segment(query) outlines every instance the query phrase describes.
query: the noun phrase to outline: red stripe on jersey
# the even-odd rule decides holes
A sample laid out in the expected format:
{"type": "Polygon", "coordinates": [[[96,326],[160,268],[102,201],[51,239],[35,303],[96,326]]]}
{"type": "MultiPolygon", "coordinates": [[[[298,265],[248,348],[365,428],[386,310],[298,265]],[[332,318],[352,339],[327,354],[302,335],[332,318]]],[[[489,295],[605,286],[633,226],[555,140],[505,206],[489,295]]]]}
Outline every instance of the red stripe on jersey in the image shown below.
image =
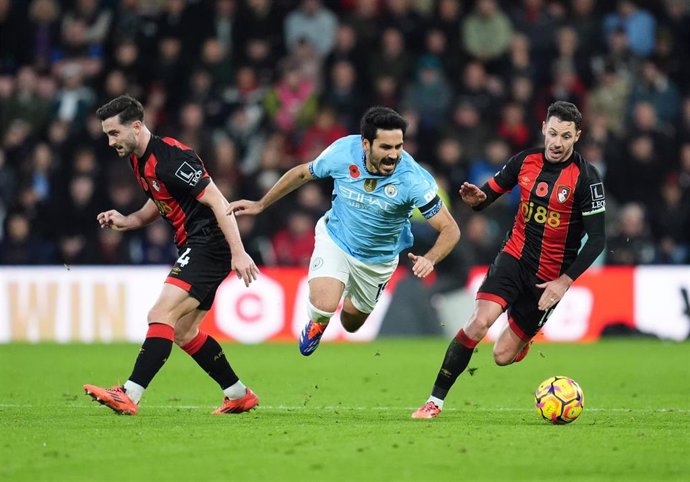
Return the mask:
{"type": "Polygon", "coordinates": [[[503,194],[504,193],[509,192],[496,183],[495,179],[493,177],[488,180],[488,184],[491,189],[497,193],[503,194]]]}
{"type": "Polygon", "coordinates": [[[180,246],[185,244],[187,237],[187,233],[185,225],[187,219],[186,215],[181,206],[169,192],[165,184],[157,179],[156,171],[158,163],[158,160],[155,154],[151,153],[144,169],[146,179],[149,184],[149,191],[156,202],[157,206],[164,214],[165,218],[171,222],[175,233],[175,245],[180,246]],[[155,179],[156,184],[152,185],[155,179]]]}
{"type": "MultiPolygon", "coordinates": [[[[171,146],[190,151],[192,150],[192,148],[182,143],[176,139],[169,137],[163,137],[162,141],[171,146]]],[[[205,173],[202,175],[201,179],[210,177],[203,161],[200,157],[196,156],[204,168],[205,173]]]]}
{"type": "MultiPolygon", "coordinates": [[[[203,190],[199,192],[195,199],[198,200],[202,197],[208,187],[207,185],[203,190]]],[[[205,176],[203,177],[207,177],[209,176],[205,176]]]]}
{"type": "Polygon", "coordinates": [[[171,146],[177,147],[183,150],[192,150],[191,148],[185,145],[176,139],[169,137],[164,137],[163,136],[162,141],[171,146]]]}
{"type": "Polygon", "coordinates": [[[538,177],[543,167],[543,155],[541,152],[526,156],[521,167],[518,177],[518,184],[521,188],[520,205],[517,212],[514,225],[510,237],[503,250],[518,259],[521,259],[526,237],[525,230],[526,225],[525,216],[527,209],[523,209],[523,206],[528,207],[530,202],[531,192],[538,177]]]}
{"type": "Polygon", "coordinates": [[[165,281],[165,283],[173,285],[178,287],[188,292],[191,288],[191,284],[188,283],[184,281],[174,277],[168,276],[165,281]]]}
{"type": "Polygon", "coordinates": [[[574,193],[581,169],[574,163],[572,163],[562,170],[553,186],[548,206],[547,219],[545,223],[538,269],[536,276],[541,279],[549,281],[559,278],[565,252],[565,246],[568,234],[574,199],[574,193]]]}
{"type": "Polygon", "coordinates": [[[499,304],[502,308],[504,310],[507,308],[508,304],[506,300],[499,296],[491,293],[478,292],[476,296],[476,300],[486,300],[494,302],[499,304]]]}

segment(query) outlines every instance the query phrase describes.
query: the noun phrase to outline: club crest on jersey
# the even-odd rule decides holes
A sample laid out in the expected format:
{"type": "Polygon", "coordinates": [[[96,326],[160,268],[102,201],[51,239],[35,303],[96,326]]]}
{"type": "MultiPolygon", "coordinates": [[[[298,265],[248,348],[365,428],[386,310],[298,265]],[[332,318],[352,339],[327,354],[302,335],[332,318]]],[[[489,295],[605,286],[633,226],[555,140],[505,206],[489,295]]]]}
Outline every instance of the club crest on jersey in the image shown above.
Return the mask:
{"type": "Polygon", "coordinates": [[[158,192],[160,191],[160,186],[156,178],[147,178],[148,181],[151,186],[158,192]]]}
{"type": "Polygon", "coordinates": [[[351,164],[349,167],[349,172],[351,177],[356,179],[357,178],[360,176],[360,172],[358,166],[354,164],[351,164]]]}
{"type": "Polygon", "coordinates": [[[559,185],[557,188],[557,196],[560,203],[564,203],[569,197],[571,192],[571,188],[568,186],[563,185],[559,185]]]}
{"type": "Polygon", "coordinates": [[[384,192],[388,197],[393,198],[396,196],[398,191],[396,187],[392,184],[389,184],[385,187],[384,192]]]}
{"type": "Polygon", "coordinates": [[[537,186],[535,193],[537,196],[542,197],[546,196],[548,192],[548,185],[547,183],[542,181],[537,186]]]}
{"type": "Polygon", "coordinates": [[[377,179],[366,179],[364,183],[364,188],[366,192],[372,192],[376,189],[377,183],[377,179]]]}

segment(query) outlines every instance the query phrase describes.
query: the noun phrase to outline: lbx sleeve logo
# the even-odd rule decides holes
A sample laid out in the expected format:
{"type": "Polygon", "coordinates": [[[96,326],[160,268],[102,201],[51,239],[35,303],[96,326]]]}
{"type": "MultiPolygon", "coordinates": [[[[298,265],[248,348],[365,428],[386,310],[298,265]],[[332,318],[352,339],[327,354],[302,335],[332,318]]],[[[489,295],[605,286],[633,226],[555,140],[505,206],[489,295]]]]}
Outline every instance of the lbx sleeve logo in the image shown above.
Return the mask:
{"type": "Polygon", "coordinates": [[[597,183],[590,185],[590,189],[593,202],[594,201],[596,201],[605,199],[605,197],[603,183],[599,182],[601,183],[597,183]]]}
{"type": "Polygon", "coordinates": [[[198,182],[202,175],[202,171],[194,169],[191,165],[186,162],[183,162],[178,169],[174,175],[184,182],[191,186],[195,186],[198,182]]]}

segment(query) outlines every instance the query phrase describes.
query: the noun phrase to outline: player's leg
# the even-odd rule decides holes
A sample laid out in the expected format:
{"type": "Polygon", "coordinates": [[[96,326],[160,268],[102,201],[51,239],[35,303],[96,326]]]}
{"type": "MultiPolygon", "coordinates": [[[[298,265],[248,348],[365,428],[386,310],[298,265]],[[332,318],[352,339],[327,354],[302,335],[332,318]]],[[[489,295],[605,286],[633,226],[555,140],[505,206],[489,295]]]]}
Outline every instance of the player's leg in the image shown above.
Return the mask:
{"type": "Polygon", "coordinates": [[[494,345],[493,354],[496,364],[503,366],[521,361],[526,357],[531,345],[531,341],[552,314],[556,305],[545,311],[538,310],[538,300],[543,290],[535,288],[534,285],[541,282],[532,276],[527,282],[524,292],[513,304],[508,312],[508,323],[502,331],[494,345]]]}
{"type": "Polygon", "coordinates": [[[499,253],[478,291],[474,311],[464,328],[460,329],[449,345],[429,398],[426,404],[412,414],[413,418],[432,418],[437,416],[443,407],[444,400],[459,376],[466,369],[474,352],[475,347],[486,335],[489,329],[500,315],[517,299],[522,288],[520,281],[521,272],[518,260],[504,253],[499,253]]]}
{"type": "Polygon", "coordinates": [[[198,308],[179,320],[175,328],[175,343],[194,359],[197,363],[220,387],[224,395],[224,404],[213,413],[238,413],[250,410],[259,404],[259,400],[252,390],[243,384],[231,366],[220,344],[210,335],[199,329],[200,324],[209,310],[198,308]]]}
{"type": "Polygon", "coordinates": [[[174,338],[174,328],[176,321],[195,309],[199,302],[193,298],[184,290],[172,284],[165,283],[158,299],[148,314],[148,330],[134,365],[132,373],[123,386],[110,389],[105,389],[91,385],[84,385],[85,391],[96,400],[119,413],[136,415],[138,403],[141,399],[146,388],[167,360],[171,352],[174,338]]]}
{"type": "Polygon", "coordinates": [[[466,326],[458,331],[456,335],[451,341],[447,349],[440,369],[438,373],[430,396],[426,403],[412,414],[412,418],[435,418],[442,409],[446,397],[459,376],[465,371],[474,352],[476,346],[503,311],[502,305],[496,302],[483,299],[478,299],[475,304],[475,308],[466,326]]]}
{"type": "Polygon", "coordinates": [[[341,323],[345,330],[350,333],[356,332],[364,323],[370,314],[370,312],[363,312],[354,305],[350,296],[346,296],[343,302],[343,307],[341,313],[341,323]]]}
{"type": "Polygon", "coordinates": [[[345,284],[339,279],[328,277],[318,277],[309,280],[309,289],[308,312],[309,320],[301,332],[299,346],[301,354],[305,356],[309,356],[315,351],[319,344],[322,336],[331,318],[337,309],[345,287],[345,284]]]}
{"type": "Polygon", "coordinates": [[[315,245],[310,262],[308,278],[309,282],[309,297],[307,305],[309,321],[305,325],[300,334],[299,345],[300,353],[305,356],[309,356],[315,351],[326,328],[331,318],[337,309],[349,277],[346,255],[333,241],[327,232],[323,217],[317,224],[315,230],[315,245]]]}
{"type": "Polygon", "coordinates": [[[352,333],[359,330],[375,307],[398,265],[398,258],[386,263],[364,263],[348,255],[347,259],[349,267],[349,282],[346,288],[341,318],[341,322],[346,331],[352,333]]]}

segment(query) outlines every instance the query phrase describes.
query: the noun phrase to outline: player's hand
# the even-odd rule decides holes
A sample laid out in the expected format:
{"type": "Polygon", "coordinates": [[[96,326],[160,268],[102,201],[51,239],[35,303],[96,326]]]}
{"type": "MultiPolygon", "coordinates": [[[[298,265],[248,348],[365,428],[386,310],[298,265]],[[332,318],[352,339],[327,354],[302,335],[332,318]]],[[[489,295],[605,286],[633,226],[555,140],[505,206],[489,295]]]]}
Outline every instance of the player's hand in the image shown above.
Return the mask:
{"type": "Polygon", "coordinates": [[[260,202],[241,199],[243,200],[234,201],[229,204],[226,210],[226,214],[230,215],[234,213],[236,216],[245,215],[255,215],[259,214],[263,211],[263,207],[260,202]]]}
{"type": "Polygon", "coordinates": [[[563,275],[557,279],[544,283],[536,284],[536,288],[543,288],[544,290],[538,302],[538,310],[545,311],[554,307],[563,297],[565,293],[572,283],[571,279],[565,275],[563,275]]]}
{"type": "Polygon", "coordinates": [[[464,182],[460,188],[459,191],[460,196],[465,203],[472,207],[474,207],[486,200],[487,196],[480,188],[473,184],[466,182],[464,182]]]}
{"type": "Polygon", "coordinates": [[[250,256],[245,251],[240,254],[233,254],[232,257],[231,269],[236,273],[238,279],[242,279],[247,287],[251,284],[251,282],[257,279],[259,272],[258,268],[250,256]]]}
{"type": "Polygon", "coordinates": [[[411,253],[408,253],[408,257],[413,263],[412,270],[413,274],[419,278],[424,278],[430,274],[434,269],[434,264],[428,259],[422,256],[415,255],[411,253]]]}
{"type": "Polygon", "coordinates": [[[99,223],[101,228],[108,228],[112,229],[116,231],[125,231],[129,229],[127,221],[127,216],[122,215],[121,213],[116,210],[111,210],[99,213],[97,216],[97,220],[99,223]]]}

